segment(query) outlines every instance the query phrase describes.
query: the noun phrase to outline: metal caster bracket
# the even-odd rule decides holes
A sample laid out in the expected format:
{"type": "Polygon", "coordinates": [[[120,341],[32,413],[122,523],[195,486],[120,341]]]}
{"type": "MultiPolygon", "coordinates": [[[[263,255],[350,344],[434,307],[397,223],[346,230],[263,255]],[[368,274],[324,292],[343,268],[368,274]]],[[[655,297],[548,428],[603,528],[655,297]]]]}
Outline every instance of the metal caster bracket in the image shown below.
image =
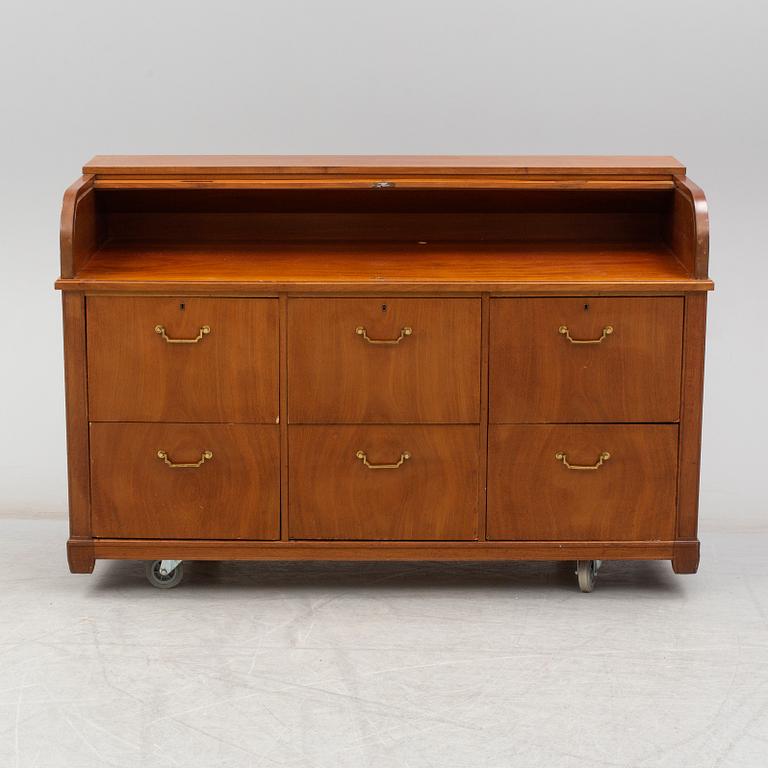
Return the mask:
{"type": "Polygon", "coordinates": [[[161,560],[159,568],[159,574],[164,577],[172,574],[173,572],[183,561],[179,560],[161,560]]]}

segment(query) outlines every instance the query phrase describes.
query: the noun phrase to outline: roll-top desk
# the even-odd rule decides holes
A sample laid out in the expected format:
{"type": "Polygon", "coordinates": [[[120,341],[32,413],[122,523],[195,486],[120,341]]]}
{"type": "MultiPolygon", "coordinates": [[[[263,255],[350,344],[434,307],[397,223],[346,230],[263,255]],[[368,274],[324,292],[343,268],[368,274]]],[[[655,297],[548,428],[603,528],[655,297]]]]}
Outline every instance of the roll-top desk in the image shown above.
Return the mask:
{"type": "Polygon", "coordinates": [[[61,276],[56,284],[63,296],[70,511],[69,565],[73,572],[91,572],[96,558],[146,559],[151,583],[172,587],[181,577],[181,560],[574,560],[582,589],[590,590],[601,559],[670,559],[676,573],[695,573],[698,563],[697,515],[706,299],[708,289],[708,227],[705,197],[678,162],[669,157],[96,156],[65,194],[61,227],[61,276]]]}

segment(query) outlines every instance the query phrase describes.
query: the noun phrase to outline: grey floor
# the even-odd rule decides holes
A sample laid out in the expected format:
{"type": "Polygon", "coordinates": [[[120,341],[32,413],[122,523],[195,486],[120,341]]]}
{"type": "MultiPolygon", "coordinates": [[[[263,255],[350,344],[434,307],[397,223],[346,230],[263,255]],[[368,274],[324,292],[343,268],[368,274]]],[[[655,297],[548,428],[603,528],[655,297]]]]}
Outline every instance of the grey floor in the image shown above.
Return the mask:
{"type": "Polygon", "coordinates": [[[768,762],[768,534],[715,534],[705,537],[701,571],[695,576],[675,577],[668,563],[606,563],[591,596],[578,593],[571,567],[563,564],[275,564],[189,563],[183,586],[165,593],[147,585],[141,563],[99,562],[93,576],[68,575],[64,556],[65,524],[62,520],[0,520],[0,764],[1,768],[127,766],[131,768],[277,766],[336,768],[667,766],[678,768],[763,768],[768,762]]]}

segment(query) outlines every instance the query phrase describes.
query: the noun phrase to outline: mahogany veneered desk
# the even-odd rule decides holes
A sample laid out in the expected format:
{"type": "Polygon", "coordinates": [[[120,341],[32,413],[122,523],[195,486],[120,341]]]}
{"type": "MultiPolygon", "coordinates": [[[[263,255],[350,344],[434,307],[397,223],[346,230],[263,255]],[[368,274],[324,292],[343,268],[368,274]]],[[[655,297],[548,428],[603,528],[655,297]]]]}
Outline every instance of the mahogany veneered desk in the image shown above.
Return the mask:
{"type": "Polygon", "coordinates": [[[713,286],[708,277],[708,224],[705,196],[670,157],[117,156],[94,158],[64,196],[61,230],[61,276],[56,285],[63,293],[70,516],[69,562],[72,572],[91,572],[96,558],[143,559],[155,586],[173,586],[181,579],[183,560],[503,560],[576,560],[580,587],[589,592],[602,559],[668,559],[677,573],[695,573],[698,563],[697,517],[706,298],[713,286]]]}

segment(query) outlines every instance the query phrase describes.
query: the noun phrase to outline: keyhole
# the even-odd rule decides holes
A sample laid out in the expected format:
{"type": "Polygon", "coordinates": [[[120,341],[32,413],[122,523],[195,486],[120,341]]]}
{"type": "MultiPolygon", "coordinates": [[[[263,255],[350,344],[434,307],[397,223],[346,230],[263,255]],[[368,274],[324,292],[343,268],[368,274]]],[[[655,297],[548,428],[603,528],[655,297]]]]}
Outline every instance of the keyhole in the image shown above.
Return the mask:
{"type": "Polygon", "coordinates": [[[386,303],[381,305],[381,310],[382,312],[386,312],[388,308],[386,303]]]}
{"type": "Polygon", "coordinates": [[[185,303],[180,303],[179,306],[180,311],[184,311],[185,309],[185,303]]]}
{"type": "Polygon", "coordinates": [[[590,304],[586,303],[584,305],[584,310],[587,311],[589,310],[589,305],[590,304]]]}

